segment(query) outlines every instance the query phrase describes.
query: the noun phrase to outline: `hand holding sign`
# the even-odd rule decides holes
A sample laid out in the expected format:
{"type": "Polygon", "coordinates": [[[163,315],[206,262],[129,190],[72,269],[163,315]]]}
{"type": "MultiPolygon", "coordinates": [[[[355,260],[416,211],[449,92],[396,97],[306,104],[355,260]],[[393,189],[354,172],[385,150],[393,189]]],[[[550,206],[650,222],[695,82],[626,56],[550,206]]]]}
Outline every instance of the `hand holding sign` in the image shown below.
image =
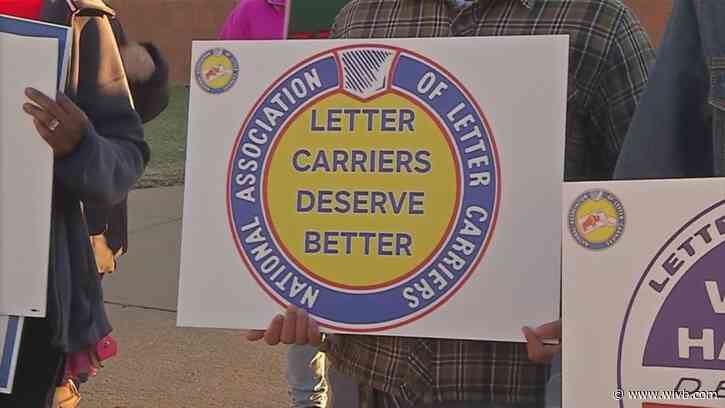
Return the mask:
{"type": "Polygon", "coordinates": [[[34,118],[34,124],[41,137],[50,145],[56,158],[62,158],[73,152],[82,139],[84,130],[91,125],[85,113],[73,102],[66,96],[62,94],[58,95],[57,101],[54,101],[43,93],[32,88],[28,88],[25,95],[36,104],[27,103],[23,105],[23,110],[34,118]]]}
{"type": "Polygon", "coordinates": [[[547,344],[547,340],[557,340],[561,339],[562,327],[561,320],[545,324],[534,329],[527,327],[523,327],[523,332],[527,340],[527,346],[529,358],[532,361],[543,364],[549,364],[557,354],[561,352],[562,347],[560,344],[556,345],[547,344]]]}
{"type": "Polygon", "coordinates": [[[247,341],[256,341],[264,339],[266,343],[273,346],[281,343],[289,345],[291,344],[319,346],[322,342],[322,338],[318,325],[314,320],[310,319],[306,311],[291,306],[287,308],[286,315],[278,315],[274,317],[266,331],[257,330],[249,331],[246,335],[247,341]]]}

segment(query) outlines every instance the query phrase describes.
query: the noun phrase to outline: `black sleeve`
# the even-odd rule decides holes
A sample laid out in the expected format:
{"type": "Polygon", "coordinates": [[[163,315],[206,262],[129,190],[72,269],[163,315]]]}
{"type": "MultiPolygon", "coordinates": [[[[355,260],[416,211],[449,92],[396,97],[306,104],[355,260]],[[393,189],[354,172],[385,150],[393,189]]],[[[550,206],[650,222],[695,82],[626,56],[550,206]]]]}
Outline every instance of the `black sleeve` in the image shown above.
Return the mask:
{"type": "MultiPolygon", "coordinates": [[[[165,110],[168,105],[170,97],[169,84],[169,67],[167,62],[157,47],[150,43],[142,43],[142,45],[150,55],[155,65],[155,70],[152,76],[149,80],[140,83],[134,82],[129,83],[130,89],[135,107],[141,118],[143,123],[147,123],[154,119],[165,110]]],[[[121,23],[117,18],[110,19],[112,30],[120,48],[129,44],[121,23]]]]}
{"type": "Polygon", "coordinates": [[[77,94],[72,97],[93,123],[85,131],[81,142],[72,154],[55,162],[55,175],[57,180],[87,204],[93,206],[111,206],[122,202],[142,174],[150,156],[149,148],[144,140],[143,127],[139,117],[132,106],[121,60],[112,29],[104,17],[90,19],[80,34],[79,59],[79,84],[77,94]]]}
{"type": "Polygon", "coordinates": [[[156,68],[154,73],[148,81],[130,84],[136,110],[139,114],[143,122],[146,123],[154,119],[165,110],[169,103],[170,96],[169,85],[169,67],[167,62],[163,57],[159,49],[151,43],[142,43],[141,45],[145,48],[153,60],[156,68]]]}

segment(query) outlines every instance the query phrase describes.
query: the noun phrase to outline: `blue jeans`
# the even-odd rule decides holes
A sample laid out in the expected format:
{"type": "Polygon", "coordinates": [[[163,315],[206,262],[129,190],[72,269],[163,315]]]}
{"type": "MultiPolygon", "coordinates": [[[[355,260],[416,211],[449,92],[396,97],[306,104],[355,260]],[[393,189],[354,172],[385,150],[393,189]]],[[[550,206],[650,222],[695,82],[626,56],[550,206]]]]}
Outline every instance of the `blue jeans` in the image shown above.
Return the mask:
{"type": "Polygon", "coordinates": [[[546,392],[546,408],[560,408],[562,405],[562,357],[561,353],[556,356],[551,365],[550,375],[547,383],[546,392]]]}
{"type": "Polygon", "coordinates": [[[288,350],[288,371],[287,375],[291,408],[357,408],[359,403],[358,398],[358,385],[353,379],[338,372],[333,367],[327,367],[325,355],[315,347],[291,345],[288,350]]]}
{"type": "Polygon", "coordinates": [[[325,361],[324,354],[320,353],[317,348],[310,346],[301,346],[293,345],[289,347],[287,354],[288,360],[288,366],[287,377],[291,404],[290,408],[324,408],[327,406],[328,394],[328,385],[325,376],[325,361]]]}

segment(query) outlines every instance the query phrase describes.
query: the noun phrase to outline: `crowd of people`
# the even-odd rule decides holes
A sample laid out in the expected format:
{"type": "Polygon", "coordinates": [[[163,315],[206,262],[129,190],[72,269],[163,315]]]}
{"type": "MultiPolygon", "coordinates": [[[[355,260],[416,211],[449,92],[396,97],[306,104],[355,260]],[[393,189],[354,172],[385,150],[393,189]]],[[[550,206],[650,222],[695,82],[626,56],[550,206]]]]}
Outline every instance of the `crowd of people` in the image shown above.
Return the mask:
{"type": "MultiPolygon", "coordinates": [[[[718,23],[725,17],[723,0],[675,0],[672,17],[658,54],[634,12],[619,0],[353,0],[339,13],[332,30],[333,39],[407,38],[568,34],[570,41],[564,181],[720,176],[725,171],[725,29],[718,23]]],[[[0,396],[0,407],[75,407],[79,397],[78,387],[100,367],[114,341],[104,308],[102,273],[113,272],[116,258],[127,249],[125,198],[150,160],[149,146],[144,142],[143,126],[163,111],[169,99],[169,66],[154,45],[128,42],[114,10],[103,0],[0,0],[0,13],[74,26],[74,57],[65,93],[45,95],[36,90],[27,89],[28,102],[22,107],[55,156],[50,270],[47,318],[28,320],[24,330],[13,394],[0,396]]],[[[440,408],[491,407],[492,408],[560,407],[561,321],[522,329],[525,343],[323,334],[305,311],[292,307],[275,317],[265,331],[250,331],[244,335],[250,341],[287,344],[290,407],[440,408]]],[[[284,36],[285,0],[241,0],[219,32],[222,40],[281,40],[284,36]]]]}

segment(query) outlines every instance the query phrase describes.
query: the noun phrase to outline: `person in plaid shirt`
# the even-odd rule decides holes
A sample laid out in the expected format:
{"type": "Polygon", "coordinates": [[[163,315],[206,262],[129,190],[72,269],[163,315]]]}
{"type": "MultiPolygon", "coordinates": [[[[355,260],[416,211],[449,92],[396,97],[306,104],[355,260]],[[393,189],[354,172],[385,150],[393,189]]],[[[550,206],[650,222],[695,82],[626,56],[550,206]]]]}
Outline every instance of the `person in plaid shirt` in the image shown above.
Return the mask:
{"type": "MultiPolygon", "coordinates": [[[[647,35],[637,18],[620,0],[352,0],[337,17],[332,37],[344,39],[536,35],[565,34],[570,35],[570,54],[565,162],[565,180],[570,181],[599,180],[610,179],[631,120],[647,82],[649,68],[654,60],[654,53],[647,35]]],[[[529,360],[526,344],[493,342],[371,336],[335,335],[323,340],[315,323],[302,311],[292,308],[283,316],[277,316],[266,331],[249,332],[247,338],[252,341],[264,338],[270,345],[300,343],[318,344],[340,370],[353,376],[367,389],[372,389],[365,404],[375,408],[440,407],[543,407],[548,367],[529,360]]],[[[536,360],[545,360],[553,354],[537,342],[537,335],[549,329],[550,325],[527,333],[536,360]]]]}

